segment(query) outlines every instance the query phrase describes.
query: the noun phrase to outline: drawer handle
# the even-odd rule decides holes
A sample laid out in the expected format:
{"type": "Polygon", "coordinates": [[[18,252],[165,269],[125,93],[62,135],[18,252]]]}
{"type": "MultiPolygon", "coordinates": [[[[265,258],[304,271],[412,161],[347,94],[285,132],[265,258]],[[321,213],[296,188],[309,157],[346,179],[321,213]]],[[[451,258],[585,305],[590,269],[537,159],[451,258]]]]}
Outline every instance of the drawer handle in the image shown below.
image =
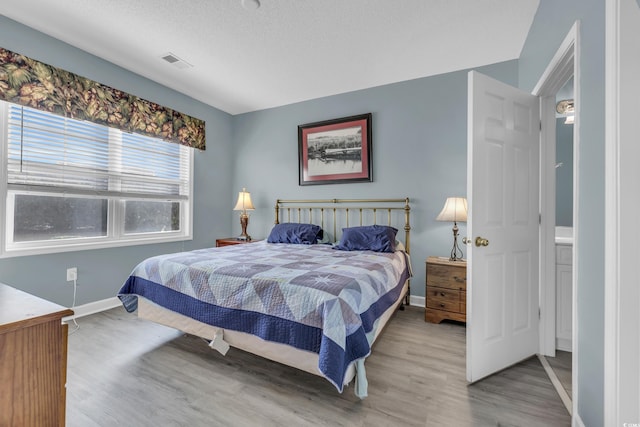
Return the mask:
{"type": "Polygon", "coordinates": [[[440,305],[440,307],[444,308],[445,306],[445,304],[443,303],[438,304],[440,305]]]}
{"type": "Polygon", "coordinates": [[[461,277],[454,276],[454,280],[458,282],[465,282],[465,278],[461,277]]]}
{"type": "Polygon", "coordinates": [[[440,292],[440,296],[444,297],[447,295],[443,292],[440,292]]]}

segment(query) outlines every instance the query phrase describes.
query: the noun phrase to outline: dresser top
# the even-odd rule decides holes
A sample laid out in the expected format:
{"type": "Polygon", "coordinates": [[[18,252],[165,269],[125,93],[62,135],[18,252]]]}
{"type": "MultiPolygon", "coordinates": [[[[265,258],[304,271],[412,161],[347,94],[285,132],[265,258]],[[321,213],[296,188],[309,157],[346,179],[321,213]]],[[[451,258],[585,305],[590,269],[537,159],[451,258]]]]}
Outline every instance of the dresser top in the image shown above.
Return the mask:
{"type": "Polygon", "coordinates": [[[14,288],[4,284],[0,283],[0,333],[6,332],[17,328],[29,326],[50,321],[54,319],[62,319],[62,317],[73,315],[73,311],[67,308],[14,288]]]}
{"type": "Polygon", "coordinates": [[[454,261],[452,261],[447,257],[430,256],[427,258],[427,262],[430,263],[445,265],[457,267],[466,267],[466,259],[462,259],[454,261]]]}

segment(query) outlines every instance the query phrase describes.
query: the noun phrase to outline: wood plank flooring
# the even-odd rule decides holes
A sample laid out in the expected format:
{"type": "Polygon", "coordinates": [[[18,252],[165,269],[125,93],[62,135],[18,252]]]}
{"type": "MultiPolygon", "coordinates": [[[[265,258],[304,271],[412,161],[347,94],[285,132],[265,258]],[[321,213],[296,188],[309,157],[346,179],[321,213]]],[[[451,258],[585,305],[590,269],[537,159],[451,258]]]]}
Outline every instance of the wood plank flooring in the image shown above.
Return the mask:
{"type": "Polygon", "coordinates": [[[210,349],[201,339],[143,320],[118,308],[79,319],[80,329],[69,337],[67,396],[67,427],[112,426],[296,426],[570,426],[570,418],[537,359],[533,358],[470,386],[465,381],[465,327],[451,323],[433,324],[425,323],[423,310],[413,307],[396,313],[379,339],[366,364],[370,396],[362,401],[354,395],[352,386],[339,394],[331,384],[321,378],[232,348],[225,357],[210,349]]]}
{"type": "Polygon", "coordinates": [[[556,350],[556,357],[545,357],[552,368],[563,387],[571,398],[572,394],[572,353],[560,350],[556,350]]]}

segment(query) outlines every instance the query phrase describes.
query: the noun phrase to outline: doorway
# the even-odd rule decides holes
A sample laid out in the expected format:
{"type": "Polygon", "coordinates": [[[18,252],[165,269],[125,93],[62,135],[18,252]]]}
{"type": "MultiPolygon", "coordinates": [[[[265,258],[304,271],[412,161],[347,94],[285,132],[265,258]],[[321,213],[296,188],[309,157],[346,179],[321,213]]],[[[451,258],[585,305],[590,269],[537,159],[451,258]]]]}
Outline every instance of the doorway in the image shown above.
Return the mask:
{"type": "Polygon", "coordinates": [[[555,247],[556,289],[556,352],[554,357],[548,357],[547,360],[552,370],[549,374],[555,375],[561,386],[558,390],[559,394],[565,394],[564,399],[570,401],[572,387],[571,356],[573,348],[572,339],[572,317],[573,309],[572,286],[573,268],[572,264],[573,242],[573,137],[573,128],[575,116],[574,99],[574,81],[573,76],[560,90],[556,96],[556,147],[555,151],[556,189],[555,247]]]}
{"type": "Polygon", "coordinates": [[[561,45],[533,92],[541,98],[541,167],[540,302],[540,359],[570,414],[577,399],[575,377],[577,358],[575,342],[577,334],[576,313],[576,274],[578,259],[574,250],[578,226],[577,220],[578,192],[577,183],[580,110],[579,81],[579,22],[576,22],[561,45]],[[573,123],[566,123],[567,110],[559,117],[560,101],[572,99],[573,123]],[[565,353],[555,353],[558,348],[565,353]],[[566,244],[558,247],[557,242],[566,244]],[[556,227],[565,226],[564,230],[556,227]],[[562,177],[565,181],[556,180],[562,177]],[[566,137],[571,139],[568,144],[566,137]],[[550,366],[555,365],[556,371],[550,366]]]}
{"type": "MultiPolygon", "coordinates": [[[[557,93],[573,78],[574,133],[573,138],[573,213],[574,245],[578,234],[577,210],[579,191],[577,187],[580,97],[579,88],[579,22],[576,22],[551,61],[531,94],[473,72],[469,73],[469,119],[467,197],[470,208],[467,229],[476,247],[468,252],[467,277],[467,381],[475,382],[538,352],[543,365],[549,366],[544,357],[556,355],[556,118],[557,93]],[[506,192],[500,182],[508,182],[511,190],[506,192]],[[504,277],[509,277],[511,285],[507,286],[504,277]]],[[[571,267],[571,342],[576,343],[576,275],[578,258],[574,250],[569,256],[571,267]]],[[[575,377],[572,373],[573,401],[564,401],[571,414],[577,398],[575,377]]],[[[571,343],[571,372],[578,371],[576,348],[571,343]]]]}

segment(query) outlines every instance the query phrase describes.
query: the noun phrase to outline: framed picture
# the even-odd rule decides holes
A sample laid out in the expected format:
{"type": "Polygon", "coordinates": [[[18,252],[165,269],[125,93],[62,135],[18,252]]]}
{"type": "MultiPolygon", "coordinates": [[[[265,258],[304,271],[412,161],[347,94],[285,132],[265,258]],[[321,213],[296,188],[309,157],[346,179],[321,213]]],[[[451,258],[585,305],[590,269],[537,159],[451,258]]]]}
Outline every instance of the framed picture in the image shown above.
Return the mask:
{"type": "Polygon", "coordinates": [[[371,152],[372,148],[371,113],[307,124],[298,126],[299,174],[299,185],[305,185],[328,184],[372,181],[372,165],[371,152]]]}

